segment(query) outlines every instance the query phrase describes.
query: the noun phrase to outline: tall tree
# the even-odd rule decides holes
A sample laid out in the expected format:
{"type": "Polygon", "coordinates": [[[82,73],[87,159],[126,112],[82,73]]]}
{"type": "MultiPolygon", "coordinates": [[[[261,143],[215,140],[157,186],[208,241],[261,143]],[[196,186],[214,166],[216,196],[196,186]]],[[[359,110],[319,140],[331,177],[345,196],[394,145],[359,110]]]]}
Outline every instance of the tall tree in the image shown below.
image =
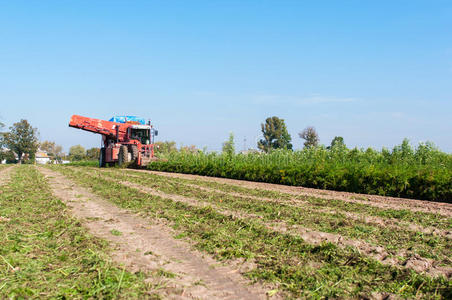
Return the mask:
{"type": "Polygon", "coordinates": [[[23,154],[28,154],[30,159],[34,159],[37,150],[39,145],[37,136],[38,132],[36,128],[34,128],[29,124],[27,120],[22,119],[20,122],[15,123],[10,127],[10,131],[3,134],[3,142],[5,146],[9,149],[13,151],[17,154],[19,163],[21,163],[23,158],[23,154]]]}
{"type": "Polygon", "coordinates": [[[346,146],[344,142],[344,141],[343,137],[339,136],[335,136],[331,142],[331,144],[328,148],[327,146],[328,149],[337,148],[345,148],[346,146]]]}
{"type": "Polygon", "coordinates": [[[69,150],[69,157],[71,161],[78,161],[82,160],[86,158],[86,152],[84,147],[80,145],[74,145],[76,146],[71,146],[69,150]]]}
{"type": "Polygon", "coordinates": [[[318,135],[314,127],[310,126],[306,128],[303,131],[299,133],[299,137],[305,140],[304,145],[307,148],[311,147],[315,147],[318,145],[319,139],[318,135]]]}
{"type": "Polygon", "coordinates": [[[234,153],[235,155],[235,147],[234,138],[234,134],[231,132],[229,136],[229,139],[223,143],[222,150],[223,153],[232,156],[234,153]]]}
{"type": "Polygon", "coordinates": [[[100,148],[99,148],[94,147],[87,150],[86,151],[86,158],[89,160],[99,160],[100,152],[100,148]]]}
{"type": "Polygon", "coordinates": [[[10,163],[17,163],[16,157],[15,156],[13,152],[14,151],[9,150],[5,151],[3,148],[2,161],[5,160],[5,162],[9,164],[10,163]]]}
{"type": "Polygon", "coordinates": [[[261,128],[262,132],[264,138],[258,142],[258,148],[266,152],[268,152],[274,149],[292,149],[291,137],[287,130],[284,119],[281,119],[275,116],[266,119],[265,123],[261,124],[261,128]]]}
{"type": "Polygon", "coordinates": [[[45,151],[52,160],[54,160],[61,161],[63,154],[62,150],[63,152],[62,146],[58,145],[54,142],[48,141],[47,140],[40,143],[39,148],[43,151],[45,151]]]}

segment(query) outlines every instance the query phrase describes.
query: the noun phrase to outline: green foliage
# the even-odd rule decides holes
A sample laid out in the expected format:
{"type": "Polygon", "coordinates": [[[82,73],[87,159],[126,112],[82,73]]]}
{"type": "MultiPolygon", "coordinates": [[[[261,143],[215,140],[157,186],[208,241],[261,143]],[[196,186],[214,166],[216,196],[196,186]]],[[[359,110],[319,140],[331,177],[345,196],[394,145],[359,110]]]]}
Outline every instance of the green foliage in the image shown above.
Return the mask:
{"type": "MultiPolygon", "coordinates": [[[[451,254],[452,241],[434,236],[412,234],[411,230],[401,227],[396,230],[387,228],[386,224],[372,224],[363,219],[351,219],[346,217],[344,213],[355,212],[393,218],[399,221],[405,220],[428,226],[445,229],[450,227],[452,219],[439,215],[427,213],[418,213],[407,210],[396,210],[375,208],[366,204],[345,202],[346,201],[308,197],[301,197],[304,203],[299,206],[293,206],[294,194],[274,193],[266,196],[274,201],[265,201],[248,197],[250,192],[254,192],[258,189],[243,189],[238,193],[234,190],[234,195],[228,194],[232,191],[224,189],[225,185],[215,184],[215,189],[206,191],[201,187],[213,187],[212,182],[199,180],[194,187],[192,180],[165,177],[141,172],[134,176],[116,169],[104,170],[97,171],[99,176],[109,177],[122,182],[128,181],[143,186],[152,186],[152,190],[158,190],[167,194],[176,194],[210,203],[216,210],[221,211],[225,209],[229,211],[246,212],[247,216],[255,216],[268,224],[286,222],[286,224],[298,225],[318,231],[336,233],[354,239],[362,239],[385,248],[392,255],[397,255],[397,249],[409,249],[424,257],[437,259],[452,264],[452,260],[447,259],[451,254]],[[328,208],[334,208],[334,212],[326,212],[321,210],[328,208]],[[220,188],[221,192],[216,191],[220,188]]],[[[92,170],[85,170],[86,175],[92,174],[92,170]]]]}
{"type": "Polygon", "coordinates": [[[284,120],[274,116],[266,119],[265,124],[261,124],[261,128],[264,139],[261,139],[258,143],[258,148],[265,152],[269,152],[274,149],[285,149],[292,150],[291,137],[287,130],[284,120]]]}
{"type": "Polygon", "coordinates": [[[191,145],[189,146],[181,146],[180,148],[180,152],[183,153],[188,153],[195,154],[201,152],[200,148],[199,150],[195,145],[191,145]]]}
{"type": "Polygon", "coordinates": [[[98,161],[99,160],[100,152],[100,148],[99,148],[94,147],[87,150],[86,151],[86,158],[87,160],[91,160],[98,161]]]}
{"type": "Polygon", "coordinates": [[[328,149],[339,148],[345,148],[346,146],[344,142],[344,141],[343,137],[337,136],[335,136],[331,142],[331,144],[328,148],[327,146],[328,149]]]}
{"type": "Polygon", "coordinates": [[[39,148],[47,153],[47,155],[52,159],[50,160],[55,160],[59,162],[61,162],[63,154],[63,151],[62,146],[58,145],[54,142],[48,141],[44,141],[40,143],[39,148]]]}
{"type": "Polygon", "coordinates": [[[10,183],[1,187],[0,200],[0,215],[3,219],[0,224],[0,299],[152,299],[154,286],[145,282],[147,275],[141,272],[131,273],[113,262],[109,255],[111,249],[105,241],[94,237],[83,228],[80,222],[69,215],[68,209],[58,198],[54,197],[45,179],[36,169],[29,166],[22,166],[17,168],[10,183]]]}
{"type": "Polygon", "coordinates": [[[314,127],[311,126],[306,128],[301,132],[299,133],[299,137],[305,140],[304,145],[305,148],[314,147],[318,146],[319,140],[319,139],[318,135],[314,127]]]}
{"type": "Polygon", "coordinates": [[[33,161],[37,150],[39,145],[37,135],[37,129],[32,127],[27,120],[23,119],[19,122],[15,123],[10,127],[10,131],[3,134],[3,144],[9,149],[16,153],[18,157],[19,162],[22,162],[24,154],[28,154],[28,158],[33,161]]]}
{"type": "Polygon", "coordinates": [[[2,131],[5,125],[3,124],[5,123],[0,122],[0,148],[4,147],[3,146],[3,136],[4,132],[2,131]]]}
{"type": "Polygon", "coordinates": [[[112,229],[110,232],[111,234],[116,236],[120,236],[123,234],[121,232],[115,229],[112,229]]]}
{"type": "MultiPolygon", "coordinates": [[[[217,259],[229,264],[229,259],[251,260],[253,266],[244,274],[252,280],[265,282],[272,285],[282,292],[282,296],[289,299],[296,298],[322,299],[327,298],[367,298],[372,295],[392,294],[402,298],[413,298],[417,297],[433,299],[450,298],[450,282],[444,277],[429,277],[409,269],[386,265],[368,257],[351,247],[343,248],[328,242],[312,245],[297,235],[273,230],[266,221],[286,219],[296,211],[292,207],[274,206],[266,201],[247,202],[254,200],[207,193],[201,189],[185,188],[166,178],[162,178],[156,181],[157,176],[142,174],[137,177],[119,171],[107,172],[113,177],[105,176],[106,170],[87,170],[54,166],[52,168],[61,172],[106,200],[150,219],[166,220],[168,225],[174,229],[177,236],[189,239],[196,248],[212,255],[217,259]],[[165,192],[160,195],[144,192],[141,187],[133,187],[123,184],[124,180],[136,182],[165,192]],[[194,205],[173,198],[174,195],[183,195],[202,201],[207,201],[214,206],[194,205]],[[254,212],[260,217],[252,215],[240,216],[240,212],[254,212]],[[218,203],[229,212],[216,207],[218,203]]],[[[365,238],[374,226],[354,226],[355,230],[365,238]]],[[[324,225],[340,229],[347,221],[342,214],[343,222],[324,225]]],[[[321,226],[326,222],[313,218],[314,224],[321,226]]],[[[293,224],[302,218],[298,218],[294,215],[293,224]]],[[[297,211],[304,215],[302,206],[297,211]]]]}
{"type": "Polygon", "coordinates": [[[8,151],[3,151],[1,155],[0,156],[1,160],[6,160],[7,165],[8,164],[17,163],[17,162],[16,158],[14,154],[11,150],[6,150],[8,151]]]}
{"type": "Polygon", "coordinates": [[[76,146],[71,146],[69,150],[69,159],[72,161],[80,161],[86,159],[86,152],[84,147],[80,145],[74,145],[76,146]]]}
{"type": "Polygon", "coordinates": [[[1,121],[0,123],[0,163],[4,160],[6,159],[6,151],[4,151],[3,146],[3,134],[2,130],[4,127],[4,125],[1,121]]]}
{"type": "Polygon", "coordinates": [[[431,200],[447,202],[452,202],[452,155],[440,151],[430,143],[420,144],[415,150],[410,146],[407,140],[400,145],[391,150],[384,149],[377,151],[371,148],[366,150],[354,148],[334,147],[330,150],[322,147],[313,147],[294,152],[281,150],[264,153],[239,154],[231,157],[214,153],[174,153],[168,157],[168,161],[161,161],[150,164],[148,168],[156,170],[213,176],[318,188],[352,192],[431,200]]]}
{"type": "Polygon", "coordinates": [[[154,145],[154,150],[156,155],[160,157],[163,157],[173,152],[176,152],[177,150],[176,142],[174,141],[166,141],[162,142],[156,142],[154,145]]]}
{"type": "Polygon", "coordinates": [[[234,134],[231,132],[229,136],[229,140],[223,143],[222,152],[227,155],[229,155],[231,156],[235,154],[235,147],[234,138],[234,134]]]}

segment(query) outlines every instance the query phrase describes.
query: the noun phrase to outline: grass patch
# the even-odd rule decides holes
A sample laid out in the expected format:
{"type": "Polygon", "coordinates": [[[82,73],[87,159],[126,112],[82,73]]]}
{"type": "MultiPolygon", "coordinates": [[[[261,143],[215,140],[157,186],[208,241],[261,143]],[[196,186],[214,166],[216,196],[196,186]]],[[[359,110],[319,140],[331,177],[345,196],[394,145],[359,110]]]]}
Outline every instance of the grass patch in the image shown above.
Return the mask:
{"type": "Polygon", "coordinates": [[[158,298],[158,294],[146,292],[154,287],[144,280],[149,277],[143,273],[130,273],[117,266],[110,259],[108,254],[110,249],[106,242],[90,235],[77,220],[69,216],[63,203],[52,195],[45,178],[31,166],[18,166],[12,176],[11,183],[1,187],[0,200],[0,215],[8,218],[9,222],[0,222],[0,298],[20,299],[31,298],[86,299],[90,298],[103,299],[129,299],[158,298]]]}
{"type": "Polygon", "coordinates": [[[163,277],[169,278],[173,278],[177,277],[177,274],[176,274],[172,272],[167,271],[163,269],[159,269],[157,272],[158,276],[163,277]]]}
{"type": "Polygon", "coordinates": [[[114,229],[110,231],[111,234],[115,236],[121,236],[122,234],[123,233],[115,229],[114,229]]]}

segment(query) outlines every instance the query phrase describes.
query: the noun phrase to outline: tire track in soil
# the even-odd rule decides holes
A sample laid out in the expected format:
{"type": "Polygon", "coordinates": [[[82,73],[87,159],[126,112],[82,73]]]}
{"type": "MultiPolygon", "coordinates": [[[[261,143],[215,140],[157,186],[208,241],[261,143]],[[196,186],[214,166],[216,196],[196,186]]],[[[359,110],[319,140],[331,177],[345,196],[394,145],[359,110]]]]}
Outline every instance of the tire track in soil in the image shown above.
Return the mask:
{"type": "MultiPolygon", "coordinates": [[[[342,235],[338,234],[315,231],[308,228],[296,225],[287,225],[284,221],[277,222],[263,223],[267,228],[281,233],[286,233],[299,236],[309,243],[315,244],[319,244],[323,242],[331,242],[343,248],[349,246],[353,247],[363,254],[381,262],[381,263],[394,266],[408,268],[420,273],[425,273],[431,276],[444,276],[449,279],[452,275],[452,268],[447,267],[437,266],[437,262],[406,251],[400,251],[392,256],[382,246],[374,246],[362,241],[345,238],[342,235]],[[404,257],[404,261],[399,261],[396,257],[404,257]]],[[[173,200],[173,201],[180,202],[193,206],[201,207],[210,206],[216,210],[217,212],[226,216],[230,215],[236,218],[244,219],[249,218],[258,219],[262,219],[262,216],[225,209],[217,206],[209,202],[176,194],[170,194],[137,184],[103,177],[103,179],[119,183],[146,193],[152,195],[173,200]]]]}
{"type": "Polygon", "coordinates": [[[240,271],[229,266],[220,266],[216,260],[191,249],[188,243],[173,238],[174,233],[165,225],[153,223],[132,213],[118,207],[96,196],[84,188],[77,185],[62,174],[40,166],[38,170],[45,176],[48,181],[53,193],[65,203],[71,211],[89,230],[93,234],[117,245],[112,258],[119,263],[124,263],[129,269],[150,271],[163,270],[177,274],[175,278],[168,279],[169,284],[167,297],[178,299],[266,299],[265,290],[257,284],[253,285],[239,274],[240,271]],[[112,230],[118,230],[122,235],[112,235],[112,230]],[[177,295],[173,294],[175,290],[182,291],[177,295]]]}
{"type": "Polygon", "coordinates": [[[288,194],[306,196],[310,196],[325,199],[341,200],[354,203],[359,203],[381,208],[388,208],[400,210],[407,210],[439,214],[448,217],[452,217],[452,204],[448,203],[411,199],[382,196],[335,191],[293,186],[282,185],[224,178],[203,176],[197,175],[156,171],[132,169],[125,169],[131,172],[146,172],[157,175],[169,177],[208,181],[254,189],[259,189],[271,191],[275,191],[288,194]]]}

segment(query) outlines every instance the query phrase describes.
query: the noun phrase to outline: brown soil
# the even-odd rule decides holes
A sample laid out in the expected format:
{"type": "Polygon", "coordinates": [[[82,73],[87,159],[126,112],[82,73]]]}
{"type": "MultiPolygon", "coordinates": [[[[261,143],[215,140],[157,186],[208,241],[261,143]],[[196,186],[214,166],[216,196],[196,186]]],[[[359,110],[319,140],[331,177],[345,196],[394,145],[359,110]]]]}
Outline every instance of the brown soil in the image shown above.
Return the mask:
{"type": "MultiPolygon", "coordinates": [[[[320,209],[316,207],[312,207],[312,208],[326,213],[333,214],[341,213],[354,220],[363,220],[365,223],[394,228],[394,229],[407,228],[413,231],[417,231],[430,234],[440,235],[452,240],[452,231],[442,230],[432,227],[425,228],[425,227],[412,223],[404,222],[396,219],[388,218],[383,218],[375,216],[371,216],[358,213],[344,211],[342,210],[338,211],[329,209],[320,209]]],[[[183,185],[202,190],[233,196],[242,197],[270,202],[275,202],[298,206],[303,205],[309,205],[309,202],[297,199],[292,199],[288,201],[281,200],[272,198],[260,197],[233,192],[227,192],[212,188],[205,187],[194,184],[183,184],[183,185]]]]}
{"type": "MultiPolygon", "coordinates": [[[[313,208],[326,213],[333,214],[341,213],[354,220],[362,220],[367,223],[393,228],[396,230],[402,228],[408,229],[414,231],[442,236],[448,239],[452,239],[452,230],[443,230],[432,227],[424,227],[417,224],[406,222],[391,218],[383,218],[376,216],[371,216],[358,213],[344,211],[344,210],[337,211],[333,209],[321,209],[317,207],[311,207],[313,208]]],[[[216,189],[188,183],[181,183],[182,185],[210,192],[213,192],[233,196],[242,197],[270,202],[275,202],[298,206],[303,205],[309,205],[309,202],[298,199],[285,200],[247,195],[235,192],[227,192],[216,189]]],[[[129,175],[135,177],[140,177],[137,175],[129,175]]]]}
{"type": "Polygon", "coordinates": [[[221,265],[212,258],[193,250],[189,243],[173,238],[174,232],[162,223],[152,223],[148,220],[118,207],[94,195],[87,190],[75,184],[63,175],[45,168],[38,168],[45,175],[52,189],[53,193],[67,204],[74,216],[80,219],[90,232],[117,245],[113,253],[115,261],[125,264],[130,271],[140,270],[153,272],[160,270],[176,274],[174,278],[167,279],[166,298],[185,299],[266,299],[265,290],[257,284],[251,285],[246,279],[241,276],[239,266],[235,267],[221,265]],[[113,230],[121,233],[112,235],[113,230]]]}
{"type": "Polygon", "coordinates": [[[380,196],[374,195],[361,194],[309,188],[274,184],[239,180],[204,176],[175,173],[160,172],[158,171],[140,170],[128,169],[128,171],[139,172],[147,172],[158,175],[178,178],[182,178],[194,180],[201,180],[233,185],[255,189],[260,189],[280,192],[289,194],[298,195],[309,196],[326,199],[334,199],[364,204],[382,208],[400,209],[407,209],[413,211],[429,212],[450,217],[452,216],[452,204],[446,203],[428,201],[411,199],[380,196]]]}
{"type": "MultiPolygon", "coordinates": [[[[361,253],[379,261],[384,264],[413,269],[414,271],[427,274],[431,276],[438,276],[443,275],[449,278],[452,274],[452,269],[444,267],[438,266],[436,262],[405,251],[391,255],[382,247],[372,245],[362,241],[349,239],[337,234],[316,231],[297,225],[289,226],[284,222],[280,221],[265,224],[269,229],[284,233],[295,234],[299,236],[309,243],[318,244],[325,242],[330,242],[344,248],[348,246],[354,247],[361,253]],[[405,259],[402,261],[396,259],[397,256],[405,259]]],[[[200,207],[209,206],[213,207],[218,213],[244,219],[249,218],[260,219],[262,216],[235,211],[227,210],[210,203],[200,200],[175,194],[169,194],[141,185],[129,182],[119,182],[122,184],[152,195],[158,196],[191,205],[200,207]]],[[[114,181],[116,180],[104,178],[108,180],[114,181]]]]}

